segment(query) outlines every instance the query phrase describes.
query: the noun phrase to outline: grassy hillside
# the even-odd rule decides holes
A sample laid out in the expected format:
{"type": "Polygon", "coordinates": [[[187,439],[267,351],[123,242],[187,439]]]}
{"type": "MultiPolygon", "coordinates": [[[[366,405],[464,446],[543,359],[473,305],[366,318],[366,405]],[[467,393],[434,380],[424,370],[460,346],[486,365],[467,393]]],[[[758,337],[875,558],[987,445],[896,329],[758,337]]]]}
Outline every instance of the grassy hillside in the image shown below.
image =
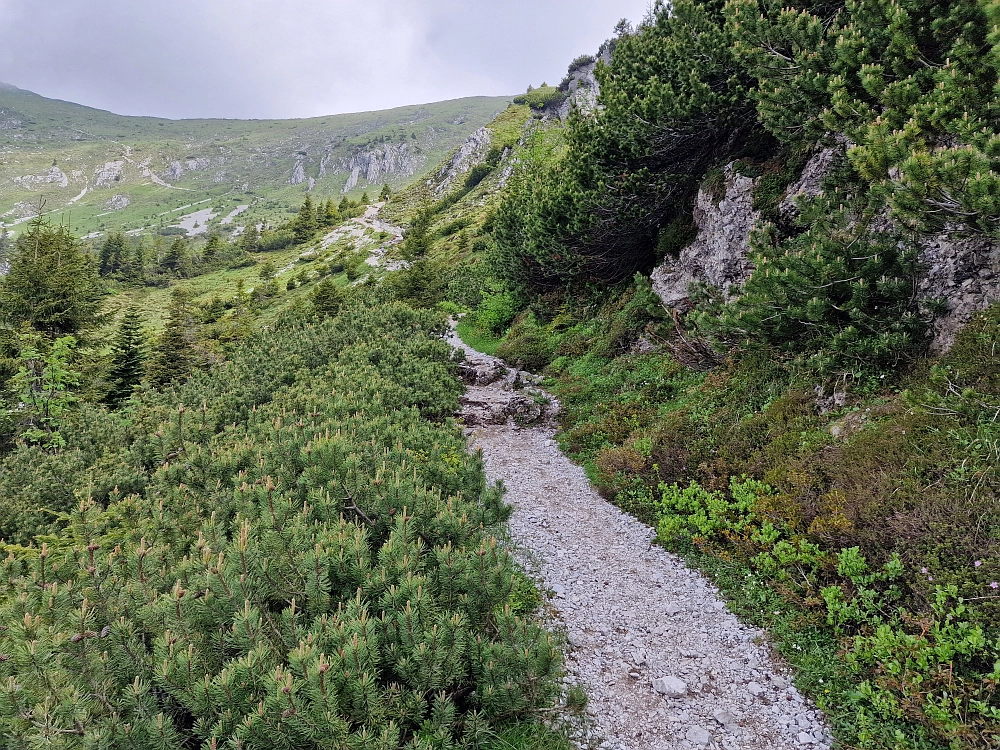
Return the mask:
{"type": "Polygon", "coordinates": [[[411,213],[410,274],[391,281],[411,302],[469,311],[458,331],[468,343],[543,374],[563,408],[560,442],[607,498],[657,527],[659,542],[713,575],[740,616],[770,631],[777,647],[797,670],[796,684],[825,711],[841,746],[886,750],[974,750],[1000,747],[1000,556],[1000,306],[995,304],[999,174],[997,118],[1000,47],[986,32],[997,21],[998,4],[866,0],[848,5],[736,1],[725,4],[677,0],[635,30],[621,29],[608,67],[598,68],[601,106],[591,115],[529,128],[502,162],[516,167],[498,194],[502,168],[471,190],[459,190],[411,213]],[[692,284],[683,305],[665,311],[647,276],[658,263],[677,258],[694,238],[696,195],[725,196],[725,170],[754,181],[752,211],[748,280],[728,290],[692,284]],[[925,248],[941,247],[958,256],[961,241],[983,248],[955,284],[924,300],[917,292],[939,262],[925,248]],[[930,349],[933,327],[982,279],[979,308],[945,355],[930,349]],[[803,176],[806,160],[843,142],[852,141],[792,211],[781,211],[782,196],[803,176]]]}
{"type": "Polygon", "coordinates": [[[18,226],[44,202],[43,212],[67,219],[79,235],[115,230],[154,231],[181,223],[181,217],[191,216],[184,227],[197,233],[213,229],[226,233],[249,221],[283,220],[288,209],[297,208],[308,189],[321,196],[360,196],[367,188],[377,192],[385,182],[396,190],[417,180],[508,105],[508,98],[477,97],[383,111],[294,120],[172,120],[143,117],[127,117],[44,97],[6,85],[0,85],[0,218],[9,229],[18,226]]]}

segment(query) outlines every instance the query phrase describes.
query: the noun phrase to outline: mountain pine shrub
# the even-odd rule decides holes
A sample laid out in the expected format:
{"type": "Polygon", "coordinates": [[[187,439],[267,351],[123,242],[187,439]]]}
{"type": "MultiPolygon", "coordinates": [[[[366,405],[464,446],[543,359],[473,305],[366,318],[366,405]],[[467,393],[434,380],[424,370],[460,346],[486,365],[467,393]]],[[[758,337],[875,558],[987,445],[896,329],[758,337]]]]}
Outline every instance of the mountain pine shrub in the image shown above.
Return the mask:
{"type": "Polygon", "coordinates": [[[486,483],[480,457],[467,454],[461,430],[449,420],[460,392],[440,316],[394,304],[376,307],[352,306],[319,322],[286,322],[241,344],[229,362],[165,391],[145,391],[121,412],[92,414],[66,449],[90,452],[87,470],[65,478],[81,487],[76,507],[63,517],[62,530],[30,547],[8,546],[0,591],[0,731],[10,747],[205,748],[473,748],[555,698],[559,655],[546,633],[511,610],[515,568],[508,552],[488,530],[510,514],[498,489],[486,483]]]}
{"type": "Polygon", "coordinates": [[[927,316],[920,309],[915,298],[916,280],[920,268],[916,243],[906,233],[876,225],[823,197],[806,210],[804,221],[810,227],[803,233],[781,241],[771,225],[766,225],[751,238],[755,270],[731,303],[705,307],[695,318],[701,328],[732,342],[749,341],[783,350],[813,370],[826,375],[843,369],[856,372],[895,366],[900,360],[921,350],[926,344],[927,316]]]}

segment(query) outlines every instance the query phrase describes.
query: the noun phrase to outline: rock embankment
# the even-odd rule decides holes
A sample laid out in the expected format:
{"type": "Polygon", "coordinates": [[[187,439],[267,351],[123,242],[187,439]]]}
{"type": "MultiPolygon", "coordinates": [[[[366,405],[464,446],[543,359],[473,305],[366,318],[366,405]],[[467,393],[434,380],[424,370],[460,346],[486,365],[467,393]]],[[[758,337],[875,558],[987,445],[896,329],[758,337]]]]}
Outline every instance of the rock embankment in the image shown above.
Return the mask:
{"type": "Polygon", "coordinates": [[[592,727],[584,741],[609,750],[669,750],[685,748],[715,748],[721,750],[793,750],[831,746],[822,718],[792,685],[785,670],[768,648],[762,633],[742,625],[728,610],[709,581],[652,542],[655,532],[599,497],[582,471],[559,451],[551,418],[558,406],[541,391],[530,374],[509,370],[498,360],[473,352],[453,336],[452,343],[467,352],[464,374],[468,387],[462,410],[472,448],[482,449],[489,478],[504,482],[515,511],[510,527],[520,557],[550,596],[548,603],[558,626],[566,629],[569,679],[587,689],[592,727]]]}

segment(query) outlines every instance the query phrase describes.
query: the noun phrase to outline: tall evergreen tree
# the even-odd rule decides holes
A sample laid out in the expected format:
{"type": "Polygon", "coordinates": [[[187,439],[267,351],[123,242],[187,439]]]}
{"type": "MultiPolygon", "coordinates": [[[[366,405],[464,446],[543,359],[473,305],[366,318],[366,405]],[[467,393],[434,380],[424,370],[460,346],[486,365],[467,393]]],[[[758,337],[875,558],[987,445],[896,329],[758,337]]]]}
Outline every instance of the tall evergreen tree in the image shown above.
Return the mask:
{"type": "Polygon", "coordinates": [[[141,240],[135,244],[124,270],[124,276],[126,281],[135,284],[142,284],[145,280],[146,249],[144,244],[141,240]]]}
{"type": "Polygon", "coordinates": [[[295,242],[300,244],[311,240],[314,236],[318,228],[315,208],[313,203],[311,197],[307,194],[297,217],[294,223],[295,242]]]}
{"type": "Polygon", "coordinates": [[[251,223],[246,226],[239,238],[239,247],[248,253],[253,253],[258,251],[260,246],[260,232],[256,223],[251,223]]]}
{"type": "Polygon", "coordinates": [[[209,237],[202,252],[202,256],[204,260],[210,262],[214,260],[223,247],[223,242],[219,236],[219,235],[213,232],[209,237]]]}
{"type": "Polygon", "coordinates": [[[99,272],[101,276],[112,276],[118,274],[123,268],[126,262],[128,249],[125,235],[120,232],[111,232],[102,245],[99,254],[99,272]]]}
{"type": "Polygon", "coordinates": [[[196,327],[190,293],[176,288],[172,293],[166,326],[154,346],[148,369],[148,378],[154,386],[163,386],[173,381],[186,378],[194,368],[197,362],[197,353],[194,345],[196,336],[196,327]]]}
{"type": "Polygon", "coordinates": [[[137,310],[131,308],[124,313],[112,349],[112,357],[110,375],[111,387],[105,400],[113,408],[120,406],[132,393],[134,389],[141,381],[145,373],[146,345],[142,319],[137,310]]]}
{"type": "Polygon", "coordinates": [[[316,286],[311,295],[311,300],[315,313],[321,317],[332,316],[337,314],[342,304],[343,296],[341,290],[331,279],[327,278],[322,281],[316,286]]]}
{"type": "Polygon", "coordinates": [[[379,200],[383,202],[388,200],[391,195],[391,189],[387,182],[385,183],[382,188],[379,198],[379,200]]]}
{"type": "Polygon", "coordinates": [[[176,238],[169,246],[161,262],[162,266],[169,271],[176,274],[181,271],[187,258],[187,246],[185,241],[180,238],[176,238]]]}
{"type": "Polygon", "coordinates": [[[97,322],[104,292],[96,270],[90,258],[66,227],[55,227],[41,218],[33,221],[16,242],[9,273],[0,281],[0,312],[8,324],[16,327],[25,323],[51,337],[77,333],[97,322]]]}
{"type": "Polygon", "coordinates": [[[323,208],[322,217],[320,223],[323,228],[330,228],[335,226],[340,222],[341,217],[337,208],[332,199],[328,199],[325,203],[323,208]]]}

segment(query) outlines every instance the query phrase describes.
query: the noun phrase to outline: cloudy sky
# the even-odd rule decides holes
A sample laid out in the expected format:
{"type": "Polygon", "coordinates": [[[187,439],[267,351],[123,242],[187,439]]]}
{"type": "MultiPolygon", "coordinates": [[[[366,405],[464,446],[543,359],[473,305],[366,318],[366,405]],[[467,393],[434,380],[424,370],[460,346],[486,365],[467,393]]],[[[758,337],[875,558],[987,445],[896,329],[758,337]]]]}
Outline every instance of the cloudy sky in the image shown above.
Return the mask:
{"type": "Polygon", "coordinates": [[[621,18],[641,21],[650,0],[0,0],[0,80],[38,93],[122,113],[177,117],[300,117],[376,109],[474,95],[504,95],[522,92],[529,84],[558,83],[573,57],[595,51],[621,18]]]}

